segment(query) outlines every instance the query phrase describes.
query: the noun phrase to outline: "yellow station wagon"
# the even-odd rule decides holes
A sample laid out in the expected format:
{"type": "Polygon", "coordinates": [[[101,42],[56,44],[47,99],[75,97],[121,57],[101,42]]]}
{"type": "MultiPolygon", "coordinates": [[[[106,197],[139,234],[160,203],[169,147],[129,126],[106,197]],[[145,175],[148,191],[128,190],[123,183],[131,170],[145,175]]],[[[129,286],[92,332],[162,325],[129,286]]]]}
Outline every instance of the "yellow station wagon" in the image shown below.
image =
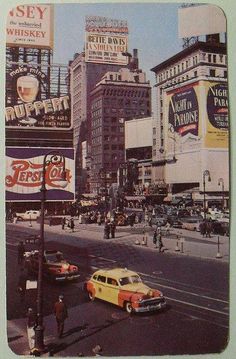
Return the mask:
{"type": "Polygon", "coordinates": [[[162,293],[158,290],[152,289],[143,283],[140,277],[136,272],[120,268],[114,268],[116,269],[102,270],[102,269],[95,272],[90,279],[85,284],[85,290],[87,291],[89,299],[93,300],[96,298],[115,304],[125,309],[128,313],[137,312],[148,312],[162,309],[166,306],[166,302],[162,293]]]}

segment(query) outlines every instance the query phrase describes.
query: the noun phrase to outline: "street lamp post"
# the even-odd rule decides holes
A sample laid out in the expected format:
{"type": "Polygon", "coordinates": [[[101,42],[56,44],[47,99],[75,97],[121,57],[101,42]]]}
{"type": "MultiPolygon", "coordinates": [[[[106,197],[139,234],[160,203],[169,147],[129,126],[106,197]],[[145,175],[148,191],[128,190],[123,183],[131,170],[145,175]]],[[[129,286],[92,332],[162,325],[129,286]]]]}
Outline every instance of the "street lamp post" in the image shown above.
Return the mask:
{"type": "Polygon", "coordinates": [[[204,198],[203,199],[204,215],[204,220],[206,220],[206,198],[205,187],[206,183],[205,179],[206,177],[208,178],[208,182],[210,182],[211,181],[210,172],[209,170],[205,170],[203,173],[203,194],[204,198]]]}
{"type": "Polygon", "coordinates": [[[37,318],[35,332],[35,349],[40,353],[44,351],[44,337],[43,314],[43,266],[44,244],[44,215],[45,211],[46,191],[47,191],[46,186],[46,168],[50,165],[60,166],[63,165],[61,180],[66,180],[65,159],[64,155],[59,155],[53,151],[48,153],[44,157],[43,162],[42,179],[41,188],[40,190],[42,194],[41,199],[40,231],[39,250],[38,261],[39,265],[38,270],[37,295],[37,318]]]}
{"type": "Polygon", "coordinates": [[[219,178],[218,181],[218,186],[222,185],[221,189],[222,195],[222,208],[224,211],[224,206],[225,208],[224,204],[225,200],[224,199],[224,182],[223,178],[219,178]]]}

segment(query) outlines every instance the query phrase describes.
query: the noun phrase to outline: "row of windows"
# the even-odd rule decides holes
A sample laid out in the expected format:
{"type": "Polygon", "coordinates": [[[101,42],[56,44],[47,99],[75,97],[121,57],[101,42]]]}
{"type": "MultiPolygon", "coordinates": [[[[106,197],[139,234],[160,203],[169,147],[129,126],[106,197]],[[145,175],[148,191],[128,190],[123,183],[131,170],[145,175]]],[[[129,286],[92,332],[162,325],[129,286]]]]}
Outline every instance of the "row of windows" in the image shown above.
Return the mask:
{"type": "MultiPolygon", "coordinates": [[[[178,74],[184,71],[190,67],[193,66],[197,65],[199,62],[199,55],[197,54],[192,57],[185,60],[169,69],[165,70],[160,74],[157,77],[157,82],[161,82],[178,74]]],[[[201,60],[209,63],[213,63],[226,64],[227,59],[226,55],[220,54],[210,54],[202,53],[200,57],[201,60]]]]}
{"type": "Polygon", "coordinates": [[[92,111],[93,110],[98,108],[102,106],[102,99],[100,99],[98,100],[93,102],[91,106],[92,111]]]}
{"type": "MultiPolygon", "coordinates": [[[[170,86],[171,86],[177,83],[181,83],[190,79],[198,77],[199,75],[198,70],[194,71],[192,76],[186,75],[187,76],[177,77],[172,80],[165,83],[165,85],[170,86]]],[[[220,77],[227,78],[227,71],[221,69],[217,71],[216,69],[208,69],[208,73],[204,75],[214,77],[220,77]]],[[[163,90],[163,88],[160,88],[160,94],[162,94],[163,90]]]]}
{"type": "Polygon", "coordinates": [[[142,107],[146,106],[150,106],[150,104],[149,99],[145,100],[132,100],[128,98],[121,98],[107,99],[108,98],[104,99],[104,105],[107,106],[119,107],[125,105],[130,105],[133,107],[139,106],[142,107]]]}
{"type": "Polygon", "coordinates": [[[102,112],[102,109],[101,108],[97,110],[92,112],[91,117],[92,115],[92,118],[101,116],[102,112]]]}
{"type": "Polygon", "coordinates": [[[149,95],[149,88],[145,89],[134,89],[130,90],[124,89],[119,89],[107,88],[109,89],[104,89],[103,94],[105,96],[112,96],[133,97],[148,97],[149,95]]]}

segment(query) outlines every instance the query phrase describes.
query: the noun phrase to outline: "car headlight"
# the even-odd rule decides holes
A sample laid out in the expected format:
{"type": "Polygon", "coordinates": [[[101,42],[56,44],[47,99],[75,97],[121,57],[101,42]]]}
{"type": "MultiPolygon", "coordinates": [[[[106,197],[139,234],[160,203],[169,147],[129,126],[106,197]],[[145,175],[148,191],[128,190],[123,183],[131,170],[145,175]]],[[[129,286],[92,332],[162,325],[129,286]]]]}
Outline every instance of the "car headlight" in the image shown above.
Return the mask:
{"type": "Polygon", "coordinates": [[[69,268],[69,264],[63,264],[62,267],[64,270],[68,270],[69,268]]]}

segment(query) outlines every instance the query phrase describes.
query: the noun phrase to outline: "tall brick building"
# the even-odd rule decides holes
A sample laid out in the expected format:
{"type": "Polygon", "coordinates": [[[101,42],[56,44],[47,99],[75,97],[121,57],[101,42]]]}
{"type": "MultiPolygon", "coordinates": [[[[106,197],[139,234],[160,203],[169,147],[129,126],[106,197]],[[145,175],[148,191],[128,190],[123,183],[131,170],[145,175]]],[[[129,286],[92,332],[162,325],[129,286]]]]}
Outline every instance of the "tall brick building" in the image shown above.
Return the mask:
{"type": "Polygon", "coordinates": [[[124,122],[139,118],[151,116],[151,87],[149,81],[147,81],[145,73],[139,70],[122,69],[116,72],[112,71],[107,72],[91,93],[91,156],[92,160],[90,190],[96,191],[100,184],[101,180],[99,176],[99,171],[103,168],[108,175],[110,183],[115,183],[117,180],[117,172],[119,165],[125,161],[125,151],[124,122]]]}

